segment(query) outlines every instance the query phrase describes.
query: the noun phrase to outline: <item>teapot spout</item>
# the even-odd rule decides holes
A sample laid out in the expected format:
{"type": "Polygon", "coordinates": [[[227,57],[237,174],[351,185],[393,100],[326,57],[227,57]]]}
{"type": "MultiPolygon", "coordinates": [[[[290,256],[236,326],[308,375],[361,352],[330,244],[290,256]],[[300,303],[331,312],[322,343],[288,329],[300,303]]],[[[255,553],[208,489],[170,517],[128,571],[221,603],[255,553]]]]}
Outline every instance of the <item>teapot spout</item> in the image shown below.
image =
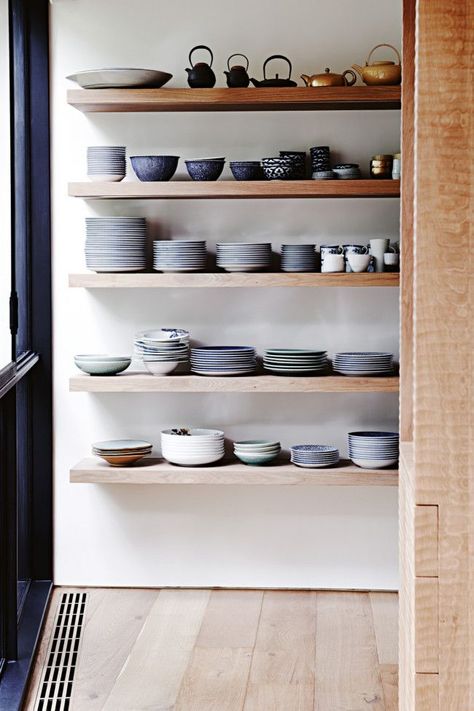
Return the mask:
{"type": "Polygon", "coordinates": [[[230,76],[230,71],[223,70],[225,71],[223,72],[226,76],[228,79],[230,76]]]}
{"type": "Polygon", "coordinates": [[[360,66],[356,64],[353,64],[352,67],[362,78],[363,75],[363,67],[360,66]]]}
{"type": "Polygon", "coordinates": [[[186,68],[185,70],[188,74],[192,71],[191,70],[190,68],[186,68]]]}
{"type": "Polygon", "coordinates": [[[307,75],[304,74],[300,75],[302,80],[303,80],[306,86],[310,86],[310,77],[307,75]]]}
{"type": "Polygon", "coordinates": [[[253,78],[251,78],[250,81],[255,87],[259,87],[260,85],[260,81],[253,78]]]}

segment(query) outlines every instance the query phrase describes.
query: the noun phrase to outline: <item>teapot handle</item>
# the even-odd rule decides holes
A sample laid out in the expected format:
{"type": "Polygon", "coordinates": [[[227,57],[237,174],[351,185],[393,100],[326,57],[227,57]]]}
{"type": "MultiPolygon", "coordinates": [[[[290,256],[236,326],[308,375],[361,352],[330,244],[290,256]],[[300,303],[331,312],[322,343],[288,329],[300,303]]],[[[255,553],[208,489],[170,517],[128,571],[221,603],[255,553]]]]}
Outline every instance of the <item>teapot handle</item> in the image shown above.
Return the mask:
{"type": "Polygon", "coordinates": [[[266,67],[268,63],[272,60],[277,59],[281,59],[287,62],[289,66],[289,72],[288,79],[292,78],[291,77],[292,69],[292,65],[290,61],[286,56],[280,54],[276,54],[271,56],[264,62],[263,69],[264,80],[266,80],[266,67]]]}
{"type": "Polygon", "coordinates": [[[375,46],[371,51],[366,61],[366,65],[369,65],[370,60],[375,50],[381,47],[388,47],[392,49],[396,53],[398,60],[400,66],[401,64],[401,58],[399,53],[397,49],[392,45],[384,43],[375,46]]]}
{"type": "Polygon", "coordinates": [[[247,56],[241,53],[235,53],[230,56],[229,57],[227,61],[228,70],[230,71],[231,69],[230,64],[230,60],[234,57],[238,56],[243,57],[246,61],[246,71],[248,71],[249,67],[249,60],[247,56]]]}
{"type": "Polygon", "coordinates": [[[189,56],[189,62],[192,68],[194,66],[191,58],[193,53],[197,50],[201,49],[205,50],[209,52],[211,58],[210,65],[208,65],[212,67],[213,59],[213,54],[211,50],[208,46],[202,45],[197,45],[190,51],[189,56]]]}
{"type": "Polygon", "coordinates": [[[351,86],[356,83],[357,77],[354,71],[350,69],[348,69],[342,73],[342,75],[347,83],[347,86],[351,86]],[[346,79],[346,75],[350,75],[351,79],[346,79]]]}

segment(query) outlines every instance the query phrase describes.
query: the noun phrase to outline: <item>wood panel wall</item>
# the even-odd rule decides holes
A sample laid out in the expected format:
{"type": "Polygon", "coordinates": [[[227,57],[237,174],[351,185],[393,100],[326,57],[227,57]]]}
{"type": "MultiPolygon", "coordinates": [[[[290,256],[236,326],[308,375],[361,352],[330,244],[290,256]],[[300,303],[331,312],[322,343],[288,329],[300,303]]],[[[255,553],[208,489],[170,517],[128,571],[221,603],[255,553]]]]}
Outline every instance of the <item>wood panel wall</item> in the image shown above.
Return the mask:
{"type": "MultiPolygon", "coordinates": [[[[402,296],[402,350],[401,431],[406,441],[413,432],[413,443],[403,444],[400,471],[400,512],[401,542],[400,711],[472,711],[474,707],[474,353],[473,324],[474,317],[473,156],[473,72],[474,28],[473,3],[469,0],[418,0],[416,10],[415,106],[414,141],[414,248],[405,242],[403,263],[405,290],[402,296]],[[413,344],[413,368],[410,372],[410,338],[413,344]],[[412,298],[413,319],[410,327],[410,294],[412,298]]],[[[409,219],[411,206],[404,204],[401,221],[409,219]]],[[[404,140],[409,139],[409,114],[404,127],[404,140]]],[[[405,16],[410,10],[411,3],[405,1],[405,16]]],[[[402,109],[406,120],[409,102],[402,109]]]]}

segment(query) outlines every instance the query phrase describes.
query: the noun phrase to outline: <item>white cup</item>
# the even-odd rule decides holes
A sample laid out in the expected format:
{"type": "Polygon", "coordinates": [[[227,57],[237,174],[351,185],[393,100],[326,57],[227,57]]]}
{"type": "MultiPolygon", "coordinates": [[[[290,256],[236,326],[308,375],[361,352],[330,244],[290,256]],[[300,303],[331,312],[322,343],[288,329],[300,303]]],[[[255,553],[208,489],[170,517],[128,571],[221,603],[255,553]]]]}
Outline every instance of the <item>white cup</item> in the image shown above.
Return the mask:
{"type": "Polygon", "coordinates": [[[343,254],[329,254],[325,256],[322,265],[321,272],[345,272],[345,262],[343,254]]]}
{"type": "Polygon", "coordinates": [[[389,266],[398,266],[399,262],[399,255],[398,253],[386,252],[384,255],[384,265],[389,266]]]}
{"type": "Polygon", "coordinates": [[[348,253],[347,257],[349,264],[353,272],[362,272],[366,271],[369,265],[371,257],[369,254],[354,254],[348,253]]]}
{"type": "Polygon", "coordinates": [[[375,272],[384,272],[384,254],[389,251],[394,251],[393,248],[390,248],[390,240],[387,238],[375,238],[370,240],[370,254],[374,257],[375,263],[375,272]]]}

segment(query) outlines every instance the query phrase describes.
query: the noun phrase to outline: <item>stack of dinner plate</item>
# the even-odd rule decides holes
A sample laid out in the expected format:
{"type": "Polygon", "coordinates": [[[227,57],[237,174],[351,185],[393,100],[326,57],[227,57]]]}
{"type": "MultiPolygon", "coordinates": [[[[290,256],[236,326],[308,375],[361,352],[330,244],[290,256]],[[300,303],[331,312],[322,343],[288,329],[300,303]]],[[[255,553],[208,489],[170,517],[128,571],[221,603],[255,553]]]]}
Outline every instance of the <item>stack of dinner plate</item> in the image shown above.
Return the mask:
{"type": "Polygon", "coordinates": [[[396,463],[399,457],[399,433],[378,431],[360,431],[348,433],[349,458],[358,466],[366,468],[380,468],[390,466],[396,463]]]}
{"type": "Polygon", "coordinates": [[[382,375],[389,375],[393,373],[393,354],[385,352],[343,352],[334,354],[333,367],[334,371],[344,375],[353,376],[382,375]]]}
{"type": "Polygon", "coordinates": [[[199,375],[220,376],[249,375],[255,372],[257,365],[255,348],[248,346],[206,346],[206,347],[191,348],[191,371],[199,375]]]}
{"type": "Polygon", "coordinates": [[[174,371],[181,364],[189,362],[189,332],[182,329],[171,329],[165,328],[144,331],[137,333],[135,337],[134,344],[135,355],[145,366],[148,371],[154,375],[166,375],[174,371]]]}
{"type": "Polygon", "coordinates": [[[169,241],[161,240],[153,242],[153,266],[154,270],[164,272],[187,272],[200,271],[205,269],[207,265],[206,241],[182,240],[175,240],[169,241]]]}
{"type": "Polygon", "coordinates": [[[222,268],[228,272],[252,272],[267,269],[271,263],[271,243],[217,243],[216,247],[217,253],[217,266],[222,268]]]}
{"type": "Polygon", "coordinates": [[[314,244],[283,244],[281,250],[281,269],[286,272],[304,272],[315,271],[316,267],[316,253],[314,244]]]}
{"type": "Polygon", "coordinates": [[[97,272],[128,272],[141,271],[146,268],[146,218],[134,217],[86,217],[86,237],[85,252],[87,268],[97,272]]]}
{"type": "Polygon", "coordinates": [[[152,452],[152,444],[145,441],[124,439],[126,440],[116,440],[97,442],[92,445],[92,452],[109,463],[114,466],[130,466],[152,452]]]}
{"type": "Polygon", "coordinates": [[[207,464],[220,460],[224,455],[224,432],[219,430],[205,429],[169,429],[161,432],[162,456],[171,463],[184,466],[195,466],[207,464]]]}
{"type": "Polygon", "coordinates": [[[126,171],[126,160],[125,156],[126,148],[122,146],[94,146],[87,149],[87,170],[88,176],[91,181],[111,181],[116,182],[120,181],[125,177],[126,171]]]}
{"type": "Polygon", "coordinates": [[[327,368],[327,351],[318,351],[306,349],[276,349],[272,348],[266,350],[264,356],[263,363],[265,370],[275,373],[293,375],[297,374],[306,375],[323,373],[327,368]]]}
{"type": "Polygon", "coordinates": [[[307,468],[317,468],[333,466],[339,462],[339,452],[336,447],[329,445],[307,444],[299,444],[291,447],[291,460],[295,465],[307,468]]]}

